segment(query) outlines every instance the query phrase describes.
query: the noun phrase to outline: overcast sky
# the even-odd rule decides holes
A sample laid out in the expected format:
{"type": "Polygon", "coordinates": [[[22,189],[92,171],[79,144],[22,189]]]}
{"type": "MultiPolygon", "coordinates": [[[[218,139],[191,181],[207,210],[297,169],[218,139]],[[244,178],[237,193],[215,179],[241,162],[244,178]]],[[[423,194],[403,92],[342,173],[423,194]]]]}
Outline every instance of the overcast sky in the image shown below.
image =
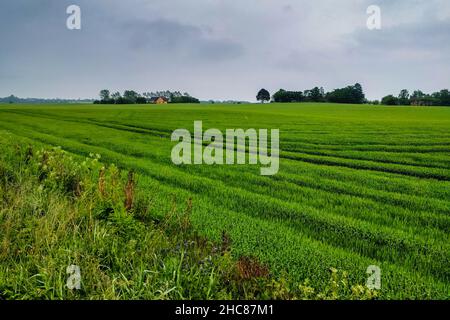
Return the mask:
{"type": "Polygon", "coordinates": [[[95,98],[102,87],[117,91],[133,89],[139,92],[170,89],[184,91],[202,99],[239,99],[253,101],[258,90],[263,87],[272,93],[280,88],[302,90],[322,85],[327,90],[358,82],[362,84],[368,98],[374,99],[390,93],[398,93],[403,87],[411,90],[419,88],[427,92],[450,87],[450,0],[178,0],[0,0],[0,97],[13,94],[23,97],[95,98]],[[67,30],[66,25],[66,8],[72,4],[80,5],[82,13],[82,30],[67,30]],[[382,30],[371,30],[366,27],[367,7],[372,4],[380,6],[382,15],[382,30]]]}

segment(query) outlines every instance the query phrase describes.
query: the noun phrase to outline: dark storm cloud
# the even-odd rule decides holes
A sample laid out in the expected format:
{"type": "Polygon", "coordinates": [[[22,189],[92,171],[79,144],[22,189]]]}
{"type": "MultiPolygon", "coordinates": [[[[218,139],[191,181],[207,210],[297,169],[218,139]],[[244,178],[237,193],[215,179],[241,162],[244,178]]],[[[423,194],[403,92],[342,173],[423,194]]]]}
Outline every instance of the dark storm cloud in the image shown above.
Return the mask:
{"type": "Polygon", "coordinates": [[[330,89],[360,81],[371,99],[389,93],[396,93],[400,88],[432,90],[450,86],[450,2],[443,0],[348,0],[339,2],[332,0],[251,0],[235,1],[213,0],[128,0],[1,0],[0,7],[0,96],[10,95],[49,97],[94,97],[100,89],[122,90],[131,88],[141,91],[169,89],[185,90],[202,98],[226,99],[230,98],[254,100],[255,91],[264,86],[273,91],[279,88],[304,89],[317,85],[330,89]],[[82,31],[69,31],[65,26],[67,17],[66,8],[71,4],[79,4],[82,10],[82,31]],[[382,12],[382,30],[372,32],[366,28],[366,8],[372,4],[380,5],[382,12]]]}

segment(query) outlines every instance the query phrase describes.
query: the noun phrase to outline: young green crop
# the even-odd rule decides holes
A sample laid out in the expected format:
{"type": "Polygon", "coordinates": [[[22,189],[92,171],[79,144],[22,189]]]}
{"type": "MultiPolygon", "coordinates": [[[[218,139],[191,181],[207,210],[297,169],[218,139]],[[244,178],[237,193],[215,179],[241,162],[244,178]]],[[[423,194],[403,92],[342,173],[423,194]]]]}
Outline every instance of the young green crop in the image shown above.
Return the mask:
{"type": "MultiPolygon", "coordinates": [[[[327,283],[331,266],[348,271],[349,278],[360,283],[365,281],[367,267],[372,264],[379,265],[383,273],[381,296],[387,298],[449,298],[450,272],[450,108],[382,107],[321,104],[272,104],[266,105],[87,106],[0,106],[0,128],[15,136],[52,146],[59,146],[76,155],[101,154],[105,161],[140,173],[141,181],[150,194],[155,190],[180,195],[176,202],[183,202],[187,196],[193,199],[192,223],[200,234],[218,241],[223,230],[228,230],[233,241],[232,254],[236,256],[254,254],[279,274],[286,272],[298,281],[308,279],[318,288],[327,283]],[[233,166],[174,166],[170,159],[171,143],[170,135],[173,130],[184,127],[192,132],[194,120],[202,120],[205,128],[231,129],[236,128],[255,128],[280,129],[281,160],[279,174],[272,177],[260,177],[258,168],[249,165],[233,166]]],[[[160,215],[166,199],[154,199],[160,204],[151,213],[156,216],[160,215]]]]}

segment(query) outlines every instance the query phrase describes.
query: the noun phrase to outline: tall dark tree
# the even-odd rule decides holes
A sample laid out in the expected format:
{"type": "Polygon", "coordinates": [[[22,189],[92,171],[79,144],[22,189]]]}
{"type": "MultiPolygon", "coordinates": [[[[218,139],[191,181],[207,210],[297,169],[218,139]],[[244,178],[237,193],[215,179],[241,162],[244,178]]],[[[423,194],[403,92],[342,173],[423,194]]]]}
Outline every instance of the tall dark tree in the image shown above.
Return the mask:
{"type": "Polygon", "coordinates": [[[323,87],[321,91],[321,89],[317,87],[315,87],[309,91],[309,97],[312,102],[322,102],[324,97],[323,94],[323,87]]]}
{"type": "Polygon", "coordinates": [[[344,103],[361,104],[365,102],[365,96],[362,87],[358,82],[355,85],[333,90],[333,91],[328,93],[326,97],[329,102],[340,103],[344,103]]]}
{"type": "Polygon", "coordinates": [[[111,97],[112,99],[116,100],[120,98],[121,96],[122,95],[118,92],[116,92],[112,94],[111,97]]]}
{"type": "Polygon", "coordinates": [[[409,105],[410,103],[410,96],[408,90],[404,89],[402,89],[398,97],[398,103],[401,105],[409,105]]]}
{"type": "Polygon", "coordinates": [[[361,84],[357,83],[353,86],[353,89],[354,103],[361,104],[365,102],[365,95],[362,88],[361,84]]]}
{"type": "Polygon", "coordinates": [[[171,103],[200,103],[200,100],[196,98],[190,96],[184,95],[180,95],[182,96],[173,96],[171,100],[171,103]]]}
{"type": "Polygon", "coordinates": [[[137,98],[140,96],[138,93],[133,90],[128,90],[124,91],[123,97],[127,102],[128,103],[136,103],[137,98]]]}
{"type": "Polygon", "coordinates": [[[263,103],[270,100],[270,92],[265,89],[261,89],[258,93],[256,97],[257,100],[262,102],[263,103]]]}
{"type": "Polygon", "coordinates": [[[301,102],[305,100],[305,98],[302,91],[287,91],[283,89],[278,90],[273,96],[273,100],[276,102],[286,103],[297,102],[301,102]]]}
{"type": "Polygon", "coordinates": [[[136,104],[145,104],[147,103],[147,99],[143,96],[140,96],[136,98],[136,104]]]}
{"type": "Polygon", "coordinates": [[[383,105],[390,105],[388,106],[394,105],[398,105],[399,103],[399,99],[393,95],[389,95],[384,97],[383,96],[381,103],[383,105]]]}
{"type": "Polygon", "coordinates": [[[273,96],[273,101],[276,102],[288,102],[284,100],[285,95],[286,91],[283,89],[281,89],[277,91],[273,96]]]}
{"type": "Polygon", "coordinates": [[[448,106],[450,106],[450,91],[446,89],[442,89],[438,94],[439,98],[439,105],[448,106]]]}
{"type": "Polygon", "coordinates": [[[411,96],[411,99],[420,99],[426,96],[425,95],[421,90],[415,90],[411,96]]]}
{"type": "Polygon", "coordinates": [[[104,101],[110,100],[110,91],[106,89],[102,89],[104,90],[101,90],[99,95],[101,100],[104,101]]]}
{"type": "Polygon", "coordinates": [[[415,90],[411,96],[410,99],[412,105],[425,105],[425,102],[426,94],[424,93],[420,90],[415,90]]]}

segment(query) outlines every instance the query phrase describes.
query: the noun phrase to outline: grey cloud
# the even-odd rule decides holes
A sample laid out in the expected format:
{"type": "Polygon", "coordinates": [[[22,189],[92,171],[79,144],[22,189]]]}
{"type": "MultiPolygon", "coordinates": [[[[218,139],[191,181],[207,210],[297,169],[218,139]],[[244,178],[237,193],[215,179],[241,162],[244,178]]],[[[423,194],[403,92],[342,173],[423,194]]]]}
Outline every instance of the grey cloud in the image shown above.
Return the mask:
{"type": "Polygon", "coordinates": [[[150,52],[158,51],[168,55],[181,56],[182,58],[209,61],[216,61],[237,58],[244,53],[244,49],[242,45],[232,40],[220,38],[215,38],[210,28],[207,27],[201,28],[197,26],[187,25],[172,21],[161,19],[151,21],[134,21],[125,23],[123,30],[126,31],[130,47],[136,50],[147,50],[150,52]]]}
{"type": "Polygon", "coordinates": [[[359,30],[355,32],[354,37],[358,46],[367,48],[374,51],[384,50],[407,49],[412,51],[417,50],[427,50],[437,52],[450,49],[450,20],[445,20],[441,21],[435,21],[412,23],[405,24],[384,28],[378,31],[359,30]]]}

